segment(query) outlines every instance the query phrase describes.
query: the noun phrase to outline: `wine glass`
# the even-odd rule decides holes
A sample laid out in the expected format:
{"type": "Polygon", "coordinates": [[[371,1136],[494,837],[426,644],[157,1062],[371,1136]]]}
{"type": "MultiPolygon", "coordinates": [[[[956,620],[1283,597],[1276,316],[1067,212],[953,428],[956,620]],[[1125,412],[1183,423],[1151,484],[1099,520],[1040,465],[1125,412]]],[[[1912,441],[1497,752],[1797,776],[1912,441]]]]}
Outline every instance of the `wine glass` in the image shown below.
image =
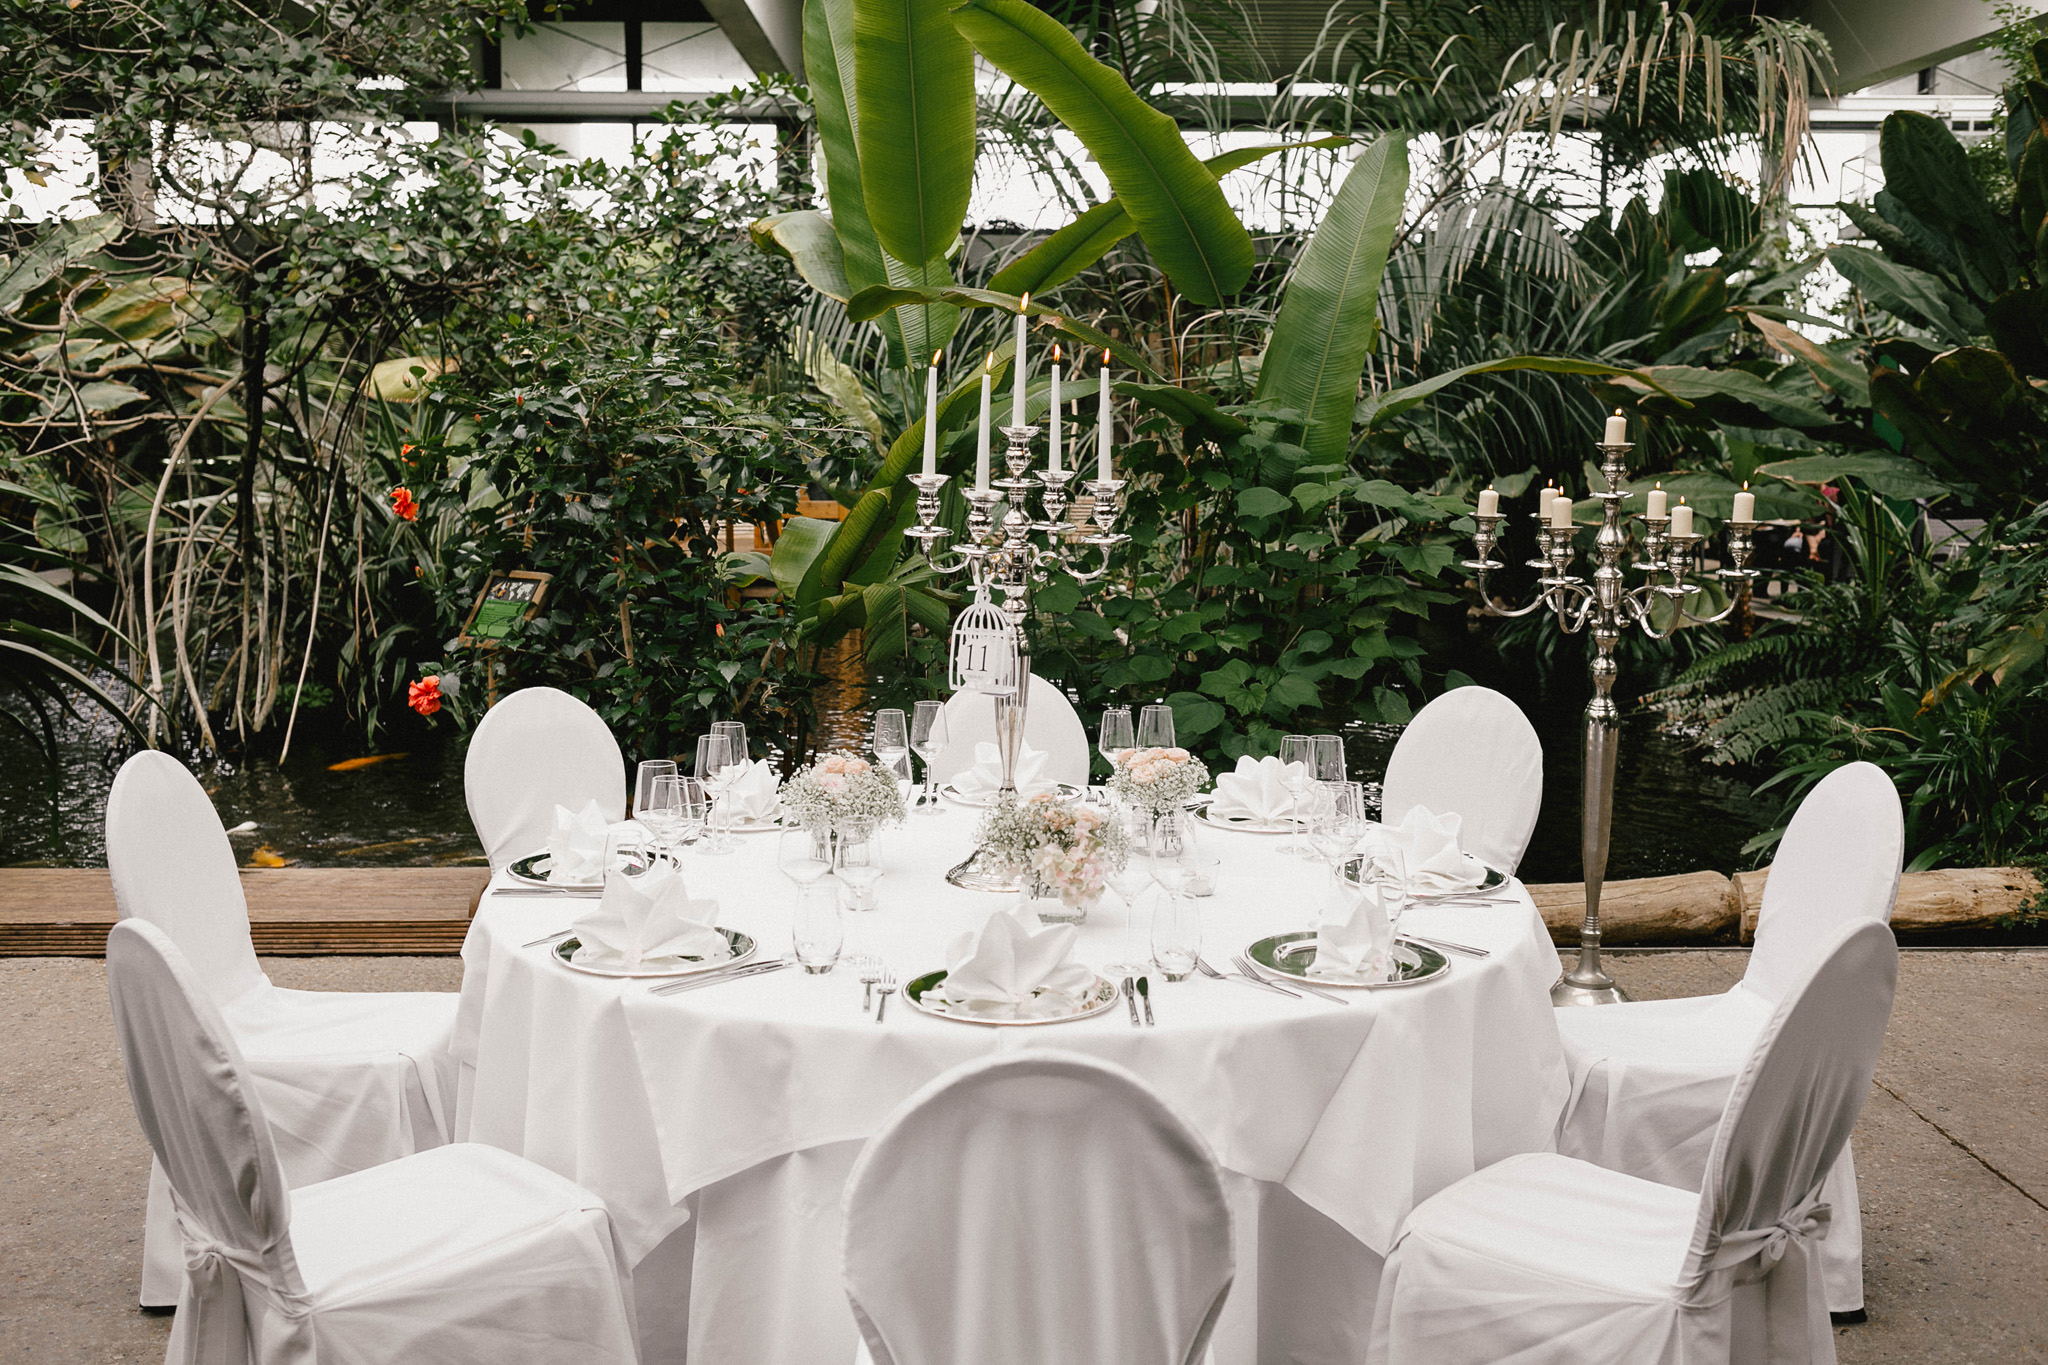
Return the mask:
{"type": "Polygon", "coordinates": [[[1333,876],[1337,875],[1342,862],[1355,848],[1366,827],[1362,786],[1348,781],[1325,784],[1318,801],[1309,836],[1311,846],[1329,865],[1333,876]]]}
{"type": "Polygon", "coordinates": [[[1151,939],[1152,962],[1169,983],[1182,981],[1193,971],[1201,945],[1201,931],[1199,910],[1195,899],[1179,892],[1170,892],[1157,899],[1153,915],[1151,939]]]}
{"type": "Polygon", "coordinates": [[[837,887],[826,881],[802,885],[798,888],[792,920],[792,947],[799,962],[808,974],[828,974],[838,960],[844,940],[844,927],[837,887]]]}
{"type": "Polygon", "coordinates": [[[1152,747],[1169,748],[1175,745],[1174,715],[1171,707],[1163,704],[1144,705],[1140,713],[1136,736],[1136,747],[1148,748],[1152,747]]]}
{"type": "Polygon", "coordinates": [[[783,830],[777,837],[777,865],[779,870],[799,887],[811,885],[831,873],[833,858],[830,830],[805,827],[791,827],[783,830]]]}
{"type": "Polygon", "coordinates": [[[745,724],[737,721],[714,722],[710,728],[710,734],[726,736],[731,746],[735,762],[741,764],[750,761],[745,724]]]}
{"type": "Polygon", "coordinates": [[[655,779],[662,776],[676,776],[679,771],[677,763],[671,759],[641,760],[637,769],[632,811],[634,818],[639,818],[640,812],[647,808],[652,795],[655,779]]]}
{"type": "Polygon", "coordinates": [[[859,822],[841,831],[836,842],[834,865],[835,876],[848,887],[848,908],[857,912],[876,909],[875,888],[883,872],[872,826],[859,822]]]}
{"type": "Polygon", "coordinates": [[[1128,706],[1109,706],[1103,711],[1098,738],[1098,751],[1113,771],[1116,765],[1116,754],[1135,747],[1135,735],[1131,710],[1128,706]]]}
{"type": "Polygon", "coordinates": [[[944,703],[934,700],[923,700],[915,703],[911,724],[910,741],[912,749],[925,762],[925,783],[919,804],[930,813],[943,813],[934,785],[932,763],[948,748],[949,736],[944,703]]]}
{"type": "Polygon", "coordinates": [[[1285,767],[1283,780],[1293,800],[1293,819],[1294,831],[1284,851],[1298,853],[1304,850],[1300,835],[1303,806],[1315,780],[1313,739],[1309,736],[1296,734],[1283,737],[1279,757],[1285,767]]]}
{"type": "Polygon", "coordinates": [[[895,708],[886,708],[875,713],[873,728],[872,747],[876,759],[889,769],[891,778],[897,777],[898,766],[906,760],[910,751],[908,729],[904,712],[895,708]]]}
{"type": "Polygon", "coordinates": [[[1114,978],[1141,974],[1147,970],[1145,947],[1138,939],[1139,900],[1150,883],[1147,852],[1142,842],[1134,838],[1124,865],[1112,868],[1106,879],[1109,888],[1126,907],[1121,960],[1108,965],[1104,970],[1114,978]]]}
{"type": "Polygon", "coordinates": [[[1314,773],[1316,780],[1326,783],[1335,783],[1347,780],[1347,766],[1342,736],[1334,734],[1311,736],[1314,773]]]}
{"type": "Polygon", "coordinates": [[[674,772],[655,774],[643,799],[636,804],[635,818],[651,835],[656,853],[675,861],[674,848],[685,828],[683,778],[674,772]]]}
{"type": "Polygon", "coordinates": [[[733,850],[734,841],[725,829],[724,789],[738,770],[738,763],[728,735],[712,734],[700,737],[697,746],[694,775],[711,793],[710,834],[699,851],[706,854],[722,855],[733,850]]]}

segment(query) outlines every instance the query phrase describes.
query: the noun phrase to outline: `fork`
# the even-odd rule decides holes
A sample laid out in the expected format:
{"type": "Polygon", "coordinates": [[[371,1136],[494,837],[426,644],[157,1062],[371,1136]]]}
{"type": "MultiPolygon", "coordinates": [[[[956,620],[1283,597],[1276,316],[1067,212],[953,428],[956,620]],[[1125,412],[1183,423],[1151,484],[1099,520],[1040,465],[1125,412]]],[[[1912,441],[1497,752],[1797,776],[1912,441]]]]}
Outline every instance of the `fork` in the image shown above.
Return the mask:
{"type": "MultiPolygon", "coordinates": [[[[1343,996],[1300,980],[1290,977],[1288,983],[1288,989],[1298,990],[1333,1003],[1348,1005],[1350,1001],[1343,996]]],[[[1269,985],[1274,985],[1245,954],[1240,953],[1234,956],[1234,963],[1246,976],[1269,985]]]]}
{"type": "Polygon", "coordinates": [[[897,988],[897,980],[894,972],[885,966],[880,971],[876,985],[879,997],[875,1012],[876,1023],[882,1023],[888,1000],[897,988]]]}
{"type": "Polygon", "coordinates": [[[880,959],[872,955],[863,954],[857,958],[855,964],[859,970],[864,989],[861,1009],[864,1013],[872,1011],[875,987],[880,977],[882,966],[880,959]]]}
{"type": "Polygon", "coordinates": [[[1213,979],[1234,981],[1298,999],[1300,997],[1292,990],[1262,979],[1236,973],[1226,974],[1215,969],[1197,954],[1194,964],[1201,973],[1213,979]]]}

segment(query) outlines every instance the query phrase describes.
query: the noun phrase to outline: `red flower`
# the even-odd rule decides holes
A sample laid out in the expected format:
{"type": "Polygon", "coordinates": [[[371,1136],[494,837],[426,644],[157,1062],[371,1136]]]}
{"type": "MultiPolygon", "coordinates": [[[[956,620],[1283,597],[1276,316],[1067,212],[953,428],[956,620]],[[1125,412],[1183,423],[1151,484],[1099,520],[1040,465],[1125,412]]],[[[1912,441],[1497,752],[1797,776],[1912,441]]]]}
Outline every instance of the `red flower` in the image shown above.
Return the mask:
{"type": "Polygon", "coordinates": [[[400,519],[408,522],[417,520],[419,513],[419,506],[409,489],[402,485],[391,490],[390,496],[394,513],[400,519]]]}
{"type": "Polygon", "coordinates": [[[443,695],[440,688],[440,679],[438,675],[429,675],[409,685],[408,706],[422,716],[431,716],[441,709],[443,702],[443,695]]]}

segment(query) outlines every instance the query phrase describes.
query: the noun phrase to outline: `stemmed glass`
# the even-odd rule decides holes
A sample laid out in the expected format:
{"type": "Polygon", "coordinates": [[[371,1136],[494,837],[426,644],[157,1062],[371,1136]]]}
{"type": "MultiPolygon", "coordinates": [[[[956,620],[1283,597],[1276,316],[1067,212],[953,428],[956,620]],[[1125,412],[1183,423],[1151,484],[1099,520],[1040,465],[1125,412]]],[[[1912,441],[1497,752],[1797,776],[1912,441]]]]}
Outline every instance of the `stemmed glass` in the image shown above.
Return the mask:
{"type": "Polygon", "coordinates": [[[714,722],[710,728],[710,734],[723,736],[727,739],[732,749],[733,759],[736,764],[746,764],[749,760],[749,752],[745,725],[737,721],[714,722]]]}
{"type": "Polygon", "coordinates": [[[930,813],[943,813],[934,785],[932,762],[948,748],[949,738],[944,703],[934,700],[923,700],[915,703],[911,724],[910,743],[913,750],[925,763],[924,789],[919,804],[930,813]]]}
{"type": "Polygon", "coordinates": [[[1315,779],[1326,784],[1346,781],[1348,777],[1346,759],[1342,737],[1334,734],[1311,736],[1314,773],[1315,779]]]}
{"type": "Polygon", "coordinates": [[[1343,861],[1353,850],[1366,829],[1362,786],[1358,783],[1333,782],[1324,784],[1310,830],[1310,844],[1329,866],[1333,876],[1337,876],[1343,861]]]}
{"type": "Polygon", "coordinates": [[[675,776],[680,772],[677,763],[670,759],[642,760],[638,765],[632,811],[634,818],[639,818],[641,812],[647,808],[652,798],[655,780],[662,776],[675,776]]]}
{"type": "Polygon", "coordinates": [[[872,745],[875,756],[890,772],[892,779],[898,776],[899,767],[907,758],[910,751],[908,729],[904,712],[894,707],[875,712],[872,745]]]}
{"type": "Polygon", "coordinates": [[[1111,768],[1113,776],[1117,761],[1116,754],[1135,747],[1135,734],[1130,707],[1118,705],[1106,707],[1103,713],[1098,734],[1098,751],[1111,768]]]}
{"type": "Polygon", "coordinates": [[[1170,748],[1175,746],[1175,731],[1173,710],[1170,706],[1161,704],[1145,705],[1141,710],[1136,733],[1136,746],[1146,748],[1170,748]]]}
{"type": "Polygon", "coordinates": [[[1104,970],[1114,978],[1142,974],[1148,967],[1144,944],[1139,941],[1137,927],[1139,912],[1138,903],[1150,881],[1148,868],[1149,854],[1142,841],[1133,836],[1126,862],[1121,868],[1112,869],[1107,878],[1108,886],[1126,907],[1121,960],[1108,965],[1104,970]]]}
{"type": "Polygon", "coordinates": [[[719,855],[731,852],[736,843],[725,827],[729,821],[724,798],[725,788],[739,772],[738,761],[729,736],[712,733],[698,740],[694,774],[713,795],[710,817],[711,835],[700,848],[701,853],[719,855]]]}
{"type": "Polygon", "coordinates": [[[1296,734],[1283,737],[1279,757],[1284,766],[1284,781],[1293,801],[1293,833],[1284,851],[1298,853],[1305,851],[1300,835],[1305,802],[1315,782],[1314,745],[1311,736],[1296,734]]]}
{"type": "Polygon", "coordinates": [[[643,797],[636,802],[635,819],[647,829],[653,840],[655,853],[675,862],[675,847],[685,829],[684,795],[681,785],[685,779],[672,772],[654,775],[643,797]]]}
{"type": "Polygon", "coordinates": [[[676,796],[673,804],[679,815],[680,824],[679,843],[693,843],[700,837],[709,813],[709,796],[704,784],[695,777],[679,774],[674,778],[676,796]]]}

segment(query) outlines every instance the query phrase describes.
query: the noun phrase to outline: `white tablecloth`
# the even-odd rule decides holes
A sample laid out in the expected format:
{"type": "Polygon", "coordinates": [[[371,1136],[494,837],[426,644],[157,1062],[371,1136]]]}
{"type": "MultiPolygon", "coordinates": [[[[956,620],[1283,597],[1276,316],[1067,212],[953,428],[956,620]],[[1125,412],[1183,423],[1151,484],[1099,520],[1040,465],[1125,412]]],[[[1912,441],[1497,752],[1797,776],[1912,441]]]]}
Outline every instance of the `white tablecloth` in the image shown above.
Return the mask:
{"type": "MultiPolygon", "coordinates": [[[[857,1335],[838,1280],[839,1190],[861,1142],[911,1093],[951,1066],[1000,1050],[1043,1046],[1089,1052],[1143,1076],[1205,1136],[1228,1173],[1238,1217],[1239,1275],[1215,1342],[1217,1362],[1362,1360],[1380,1261],[1408,1209],[1461,1177],[1514,1153],[1549,1149],[1568,1080],[1548,993],[1558,962],[1533,904],[1413,908],[1404,927],[1492,949],[1485,961],[1455,954],[1447,978],[1412,988],[1350,993],[1350,1006],[1285,998],[1226,981],[1152,982],[1158,1027],[1134,1031],[1122,1007],[1092,1019],[1042,1028],[983,1028],[926,1017],[896,998],[882,1026],[859,1010],[860,982],[843,968],[821,979],[794,969],[664,999],[633,983],[575,973],[523,943],[568,924],[580,902],[486,896],[469,933],[454,1050],[466,1071],[461,1117],[469,1138],[521,1153],[606,1199],[637,1271],[648,1360],[690,1359],[696,1365],[802,1365],[850,1359],[857,1335]]],[[[987,914],[992,899],[946,885],[943,872],[967,853],[977,814],[953,806],[886,833],[878,911],[848,916],[848,950],[877,952],[905,979],[941,967],[944,945],[987,914]]],[[[1212,831],[1204,848],[1224,860],[1217,894],[1203,904],[1203,955],[1218,966],[1259,936],[1305,927],[1328,878],[1320,863],[1281,852],[1281,837],[1212,831]]],[[[773,868],[775,835],[759,834],[725,858],[685,854],[692,894],[721,900],[720,924],[753,934],[769,956],[787,951],[792,888],[773,868]]],[[[1124,908],[1108,896],[1082,931],[1078,956],[1098,967],[1144,949],[1146,924],[1128,936],[1124,908]]]]}

